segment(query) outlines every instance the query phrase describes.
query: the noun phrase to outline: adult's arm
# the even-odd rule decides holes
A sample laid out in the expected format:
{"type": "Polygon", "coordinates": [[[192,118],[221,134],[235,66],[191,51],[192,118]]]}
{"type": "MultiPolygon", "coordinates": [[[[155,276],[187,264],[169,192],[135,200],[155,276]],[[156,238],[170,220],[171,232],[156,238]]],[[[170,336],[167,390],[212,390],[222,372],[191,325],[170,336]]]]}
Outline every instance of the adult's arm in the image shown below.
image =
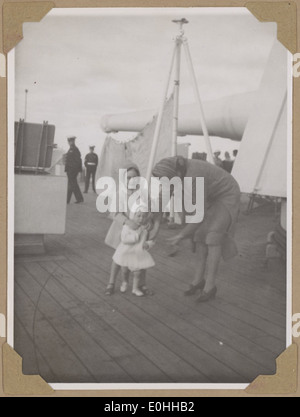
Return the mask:
{"type": "Polygon", "coordinates": [[[193,233],[194,235],[196,229],[200,223],[190,223],[185,226],[179,234],[181,239],[180,240],[193,236],[193,233]]]}
{"type": "Polygon", "coordinates": [[[67,151],[64,155],[64,158],[65,172],[69,171],[68,170],[68,153],[67,151]]]}
{"type": "Polygon", "coordinates": [[[149,233],[148,239],[150,240],[154,240],[156,237],[159,231],[160,226],[162,218],[162,213],[155,213],[153,222],[153,226],[149,233]]]}
{"type": "Polygon", "coordinates": [[[78,148],[76,147],[74,151],[74,161],[75,161],[78,172],[82,172],[82,163],[81,154],[78,148]]]}
{"type": "MultiPolygon", "coordinates": [[[[184,188],[184,199],[194,204],[197,202],[197,198],[201,198],[204,205],[204,214],[207,207],[207,190],[204,186],[204,194],[200,196],[196,194],[198,192],[197,187],[196,178],[193,178],[192,186],[191,190],[189,187],[184,188]]],[[[171,244],[176,245],[182,240],[194,236],[195,231],[202,221],[201,222],[187,223],[183,229],[177,234],[169,239],[167,240],[171,244]]],[[[187,212],[185,209],[184,212],[185,216],[196,216],[196,210],[192,212],[187,212]]]]}
{"type": "Polygon", "coordinates": [[[174,236],[166,240],[171,245],[176,245],[182,240],[189,237],[193,236],[198,224],[192,223],[187,225],[186,225],[182,231],[174,236]]]}

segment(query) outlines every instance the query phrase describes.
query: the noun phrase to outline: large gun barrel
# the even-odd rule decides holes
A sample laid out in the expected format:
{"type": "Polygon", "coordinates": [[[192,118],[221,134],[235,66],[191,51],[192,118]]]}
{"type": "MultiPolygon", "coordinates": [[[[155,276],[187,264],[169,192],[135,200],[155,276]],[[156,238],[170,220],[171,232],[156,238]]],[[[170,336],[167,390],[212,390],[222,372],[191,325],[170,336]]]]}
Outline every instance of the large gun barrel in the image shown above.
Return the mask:
{"type": "MultiPolygon", "coordinates": [[[[254,105],[257,95],[256,91],[225,97],[217,100],[204,102],[203,105],[205,118],[208,131],[211,136],[217,136],[234,140],[241,141],[251,110],[254,105]]],[[[118,114],[112,114],[103,116],[101,122],[102,128],[106,133],[123,131],[134,132],[139,132],[152,120],[156,112],[152,110],[134,112],[118,114]]],[[[178,135],[202,135],[203,131],[200,121],[198,104],[189,104],[179,106],[178,135]]]]}

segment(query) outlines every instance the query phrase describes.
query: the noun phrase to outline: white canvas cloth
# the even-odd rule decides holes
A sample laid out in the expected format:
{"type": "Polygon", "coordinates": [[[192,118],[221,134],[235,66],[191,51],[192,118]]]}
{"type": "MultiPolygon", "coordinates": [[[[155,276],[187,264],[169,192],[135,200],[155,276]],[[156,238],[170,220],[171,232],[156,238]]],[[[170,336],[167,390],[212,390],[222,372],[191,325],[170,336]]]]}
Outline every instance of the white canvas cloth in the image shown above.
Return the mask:
{"type": "MultiPolygon", "coordinates": [[[[156,115],[151,122],[146,125],[142,132],[137,135],[136,138],[128,143],[128,157],[139,166],[141,175],[145,177],[147,171],[154,135],[157,119],[156,115]]],[[[164,110],[158,142],[154,164],[154,165],[161,159],[171,156],[172,142],[172,128],[173,106],[173,96],[166,103],[164,110]]]]}
{"type": "MultiPolygon", "coordinates": [[[[129,160],[133,162],[139,167],[141,175],[145,177],[146,175],[154,134],[157,118],[157,114],[135,138],[125,143],[120,143],[110,136],[107,137],[103,146],[99,161],[97,175],[97,179],[104,176],[111,176],[117,180],[118,176],[118,170],[124,166],[125,162],[129,160]]],[[[163,158],[171,156],[172,138],[173,97],[172,97],[167,101],[164,109],[155,160],[154,159],[154,164],[163,158]]]]}
{"type": "Polygon", "coordinates": [[[125,164],[127,156],[126,151],[126,147],[124,143],[120,143],[111,137],[107,136],[104,143],[99,160],[96,176],[97,179],[107,176],[113,177],[117,182],[119,173],[119,168],[122,168],[125,164]]]}
{"type": "Polygon", "coordinates": [[[267,65],[257,95],[257,101],[250,115],[239,149],[238,154],[233,166],[232,174],[239,184],[242,192],[269,196],[286,198],[287,194],[287,151],[288,147],[287,124],[287,50],[276,40],[271,51],[267,65]]]}

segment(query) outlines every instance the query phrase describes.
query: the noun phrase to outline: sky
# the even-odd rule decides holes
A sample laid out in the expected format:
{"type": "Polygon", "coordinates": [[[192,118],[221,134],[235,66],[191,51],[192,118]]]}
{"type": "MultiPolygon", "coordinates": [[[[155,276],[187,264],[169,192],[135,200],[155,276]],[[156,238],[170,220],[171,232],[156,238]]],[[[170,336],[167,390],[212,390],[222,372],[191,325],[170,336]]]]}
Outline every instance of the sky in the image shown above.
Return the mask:
{"type": "MultiPolygon", "coordinates": [[[[99,154],[106,135],[101,128],[101,118],[106,114],[119,113],[159,108],[164,89],[178,27],[171,20],[186,17],[190,23],[184,26],[202,102],[240,93],[257,90],[273,43],[276,38],[276,23],[260,23],[247,9],[218,9],[218,14],[211,12],[217,8],[200,8],[118,9],[54,9],[38,23],[24,23],[23,28],[24,39],[15,47],[15,121],[25,117],[25,89],[28,89],[26,122],[41,123],[45,120],[56,126],[55,143],[67,150],[67,136],[77,135],[77,145],[83,154],[87,153],[90,145],[96,145],[95,151],[99,154]]],[[[182,55],[180,97],[180,104],[194,103],[194,96],[184,57],[182,55]]],[[[212,138],[212,150],[230,151],[239,147],[239,143],[224,138],[212,138]]],[[[191,143],[191,151],[205,152],[204,140],[200,137],[188,136],[178,141],[191,143]]],[[[118,139],[124,140],[134,137],[134,133],[120,133],[113,136],[118,139]]]]}

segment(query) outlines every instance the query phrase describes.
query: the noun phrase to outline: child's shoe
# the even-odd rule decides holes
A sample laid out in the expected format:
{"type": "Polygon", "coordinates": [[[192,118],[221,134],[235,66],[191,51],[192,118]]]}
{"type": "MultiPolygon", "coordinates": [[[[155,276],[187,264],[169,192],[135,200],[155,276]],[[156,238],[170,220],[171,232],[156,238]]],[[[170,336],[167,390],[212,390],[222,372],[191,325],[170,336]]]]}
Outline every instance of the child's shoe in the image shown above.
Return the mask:
{"type": "Polygon", "coordinates": [[[128,285],[128,282],[124,281],[123,281],[120,287],[120,292],[125,293],[127,291],[129,283],[128,285]]]}
{"type": "Polygon", "coordinates": [[[108,284],[106,288],[105,293],[107,295],[113,295],[114,293],[114,284],[108,284]]]}
{"type": "Polygon", "coordinates": [[[203,303],[215,298],[217,293],[217,288],[216,286],[211,289],[211,290],[207,292],[203,291],[202,292],[198,298],[197,297],[196,302],[203,303]]]}
{"type": "Polygon", "coordinates": [[[143,293],[146,296],[153,296],[154,294],[154,292],[150,289],[145,286],[143,286],[139,288],[143,293]]]}
{"type": "Polygon", "coordinates": [[[139,297],[141,297],[145,295],[140,289],[133,289],[132,292],[133,294],[139,297]]]}

